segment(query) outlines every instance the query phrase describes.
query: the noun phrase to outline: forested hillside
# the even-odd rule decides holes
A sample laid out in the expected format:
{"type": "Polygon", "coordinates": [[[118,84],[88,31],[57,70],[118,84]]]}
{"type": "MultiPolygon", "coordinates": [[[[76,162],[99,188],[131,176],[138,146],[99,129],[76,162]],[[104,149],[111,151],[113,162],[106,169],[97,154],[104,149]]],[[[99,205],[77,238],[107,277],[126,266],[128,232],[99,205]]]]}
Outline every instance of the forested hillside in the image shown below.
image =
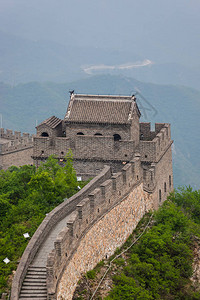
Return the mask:
{"type": "Polygon", "coordinates": [[[20,84],[14,87],[1,83],[0,86],[0,98],[2,105],[3,127],[18,130],[29,132],[35,132],[34,127],[42,121],[52,115],[62,118],[64,117],[69,99],[69,90],[74,88],[76,93],[103,94],[130,95],[136,93],[138,104],[142,112],[142,116],[141,120],[146,122],[150,121],[155,122],[171,122],[172,136],[174,140],[174,149],[173,153],[174,159],[174,177],[175,185],[191,185],[195,188],[199,188],[200,184],[200,158],[199,154],[200,142],[200,136],[198,133],[200,109],[200,92],[194,89],[178,86],[158,85],[143,83],[133,79],[120,76],[115,76],[105,75],[103,76],[95,76],[74,82],[61,84],[51,83],[39,83],[35,82],[24,84],[20,84]],[[141,94],[137,94],[138,88],[141,94]]]}
{"type": "Polygon", "coordinates": [[[153,218],[148,213],[139,224],[122,248],[117,250],[115,254],[108,260],[100,262],[95,269],[90,271],[80,280],[73,298],[75,300],[94,299],[119,300],[129,300],[133,299],[138,300],[151,300],[155,299],[160,300],[170,299],[185,300],[194,300],[200,299],[200,292],[199,285],[200,281],[199,272],[199,256],[195,257],[200,248],[200,191],[193,191],[189,188],[173,193],[157,212],[155,212],[153,218]],[[91,297],[98,286],[103,275],[107,274],[96,292],[94,298],[91,297]],[[196,262],[194,265],[194,258],[196,262]],[[110,269],[107,268],[111,265],[110,269]]]}

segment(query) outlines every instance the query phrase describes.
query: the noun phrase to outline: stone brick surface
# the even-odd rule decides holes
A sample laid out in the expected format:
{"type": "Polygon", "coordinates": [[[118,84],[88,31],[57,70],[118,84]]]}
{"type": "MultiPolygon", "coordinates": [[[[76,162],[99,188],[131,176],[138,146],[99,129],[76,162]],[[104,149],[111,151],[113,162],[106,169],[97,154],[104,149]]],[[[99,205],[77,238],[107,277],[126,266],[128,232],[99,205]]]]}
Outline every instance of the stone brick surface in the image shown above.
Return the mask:
{"type": "Polygon", "coordinates": [[[8,129],[5,131],[2,127],[0,130],[0,169],[4,169],[4,170],[13,165],[18,167],[27,164],[33,164],[33,158],[32,160],[33,150],[33,136],[32,136],[27,133],[20,134],[22,133],[17,131],[16,130],[13,134],[13,131],[8,129]]]}
{"type": "Polygon", "coordinates": [[[129,196],[111,210],[89,230],[83,238],[66,268],[60,281],[58,287],[57,299],[72,299],[72,298],[76,285],[82,274],[95,267],[96,264],[103,259],[112,255],[118,246],[119,247],[124,243],[146,211],[152,208],[152,199],[153,197],[144,192],[142,184],[141,184],[133,190],[129,195],[129,196]]]}

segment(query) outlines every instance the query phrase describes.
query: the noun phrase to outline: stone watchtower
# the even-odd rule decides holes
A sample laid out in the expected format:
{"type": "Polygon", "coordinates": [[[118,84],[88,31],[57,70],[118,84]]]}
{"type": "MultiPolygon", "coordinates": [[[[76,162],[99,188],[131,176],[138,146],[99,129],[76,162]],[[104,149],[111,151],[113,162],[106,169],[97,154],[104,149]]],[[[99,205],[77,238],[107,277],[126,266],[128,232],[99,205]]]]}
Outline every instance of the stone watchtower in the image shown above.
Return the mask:
{"type": "Polygon", "coordinates": [[[143,181],[144,188],[147,192],[156,194],[155,206],[166,198],[167,193],[172,190],[173,186],[171,144],[170,125],[164,123],[155,124],[155,131],[150,131],[150,123],[139,123],[140,114],[141,115],[134,96],[81,95],[72,93],[64,120],[52,116],[37,126],[37,135],[34,139],[34,145],[33,158],[37,166],[51,154],[55,154],[61,164],[70,148],[73,152],[74,162],[74,166],[78,175],[85,179],[97,175],[103,168],[105,164],[112,166],[113,172],[118,172],[127,163],[133,161],[136,157],[139,162],[138,167],[138,179],[143,181]]]}

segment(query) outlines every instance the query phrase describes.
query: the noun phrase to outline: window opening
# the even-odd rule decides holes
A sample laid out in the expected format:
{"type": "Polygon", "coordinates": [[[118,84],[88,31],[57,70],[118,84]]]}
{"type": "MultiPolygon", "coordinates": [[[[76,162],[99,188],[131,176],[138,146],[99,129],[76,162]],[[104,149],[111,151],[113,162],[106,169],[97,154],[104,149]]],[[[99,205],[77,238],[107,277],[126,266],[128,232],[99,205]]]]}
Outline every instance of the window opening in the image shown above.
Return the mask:
{"type": "Polygon", "coordinates": [[[102,134],[100,133],[96,133],[93,135],[98,136],[102,136],[102,134]]]}
{"type": "Polygon", "coordinates": [[[121,140],[121,136],[118,134],[114,134],[113,137],[114,137],[114,141],[118,141],[121,140]]]}
{"type": "Polygon", "coordinates": [[[41,136],[44,137],[48,137],[50,135],[46,132],[42,132],[41,136]]]}

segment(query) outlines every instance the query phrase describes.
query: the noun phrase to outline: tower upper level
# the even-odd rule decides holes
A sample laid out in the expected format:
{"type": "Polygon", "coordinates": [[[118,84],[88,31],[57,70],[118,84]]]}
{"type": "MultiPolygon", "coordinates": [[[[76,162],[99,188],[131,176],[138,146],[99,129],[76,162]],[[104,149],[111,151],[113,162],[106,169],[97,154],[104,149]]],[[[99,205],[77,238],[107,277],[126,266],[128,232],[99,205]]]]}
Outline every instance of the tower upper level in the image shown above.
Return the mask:
{"type": "Polygon", "coordinates": [[[141,115],[135,100],[135,96],[119,96],[97,95],[88,95],[72,94],[70,100],[66,114],[64,120],[66,122],[72,123],[97,124],[131,124],[134,116],[136,114],[139,120],[140,114],[141,115]]]}

